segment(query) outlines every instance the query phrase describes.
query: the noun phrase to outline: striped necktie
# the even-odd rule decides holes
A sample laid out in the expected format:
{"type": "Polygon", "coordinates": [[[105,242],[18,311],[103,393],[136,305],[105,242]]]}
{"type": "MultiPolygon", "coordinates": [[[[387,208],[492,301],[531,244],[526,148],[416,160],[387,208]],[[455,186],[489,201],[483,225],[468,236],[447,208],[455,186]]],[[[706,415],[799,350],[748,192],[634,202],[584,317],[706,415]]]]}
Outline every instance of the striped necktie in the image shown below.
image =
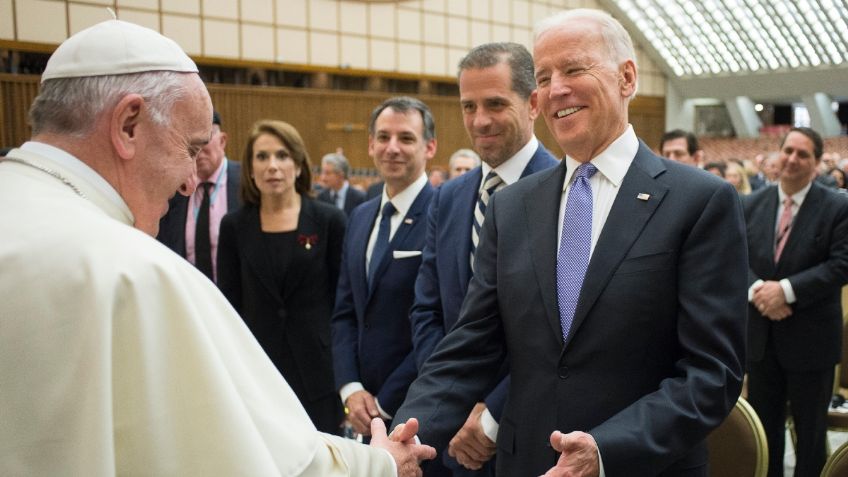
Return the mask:
{"type": "Polygon", "coordinates": [[[472,271],[474,264],[474,257],[479,241],[479,236],[485,216],[485,212],[490,198],[494,193],[505,185],[500,176],[493,170],[487,174],[475,208],[472,232],[471,236],[472,240],[470,259],[472,271]]]}

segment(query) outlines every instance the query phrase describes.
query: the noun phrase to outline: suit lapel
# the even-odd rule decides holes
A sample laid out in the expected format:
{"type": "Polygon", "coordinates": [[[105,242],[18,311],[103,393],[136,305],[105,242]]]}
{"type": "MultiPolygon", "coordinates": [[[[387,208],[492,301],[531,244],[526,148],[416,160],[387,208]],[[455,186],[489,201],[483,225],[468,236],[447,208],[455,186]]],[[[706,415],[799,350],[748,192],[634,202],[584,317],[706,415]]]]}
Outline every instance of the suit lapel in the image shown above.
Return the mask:
{"type": "Polygon", "coordinates": [[[541,294],[548,321],[555,335],[561,337],[562,333],[557,302],[556,271],[557,242],[559,230],[558,217],[566,166],[564,162],[540,180],[539,184],[524,196],[524,203],[526,222],[524,227],[529,237],[531,259],[541,294]]]}
{"type": "Polygon", "coordinates": [[[471,275],[470,257],[471,247],[471,232],[478,195],[478,190],[482,175],[482,169],[478,167],[465,174],[469,176],[458,190],[454,199],[458,202],[450,206],[458,213],[452,214],[452,231],[450,235],[458,241],[455,245],[456,255],[456,268],[462,297],[466,294],[471,275]]]}
{"type": "Polygon", "coordinates": [[[369,302],[376,288],[378,283],[393,259],[393,251],[401,248],[404,244],[410,232],[417,224],[419,220],[424,220],[423,216],[427,209],[429,203],[429,199],[433,192],[432,188],[428,183],[419,193],[407,213],[402,220],[397,230],[391,240],[387,251],[378,264],[372,286],[369,290],[368,300],[369,302]]]}
{"type": "Polygon", "coordinates": [[[611,278],[615,270],[626,255],[663,199],[668,190],[667,186],[656,181],[656,177],[666,170],[659,158],[655,157],[641,142],[640,148],[623,180],[591,258],[581,291],[568,339],[570,341],[593,305],[611,278]],[[640,194],[649,194],[648,200],[639,199],[640,194]]]}

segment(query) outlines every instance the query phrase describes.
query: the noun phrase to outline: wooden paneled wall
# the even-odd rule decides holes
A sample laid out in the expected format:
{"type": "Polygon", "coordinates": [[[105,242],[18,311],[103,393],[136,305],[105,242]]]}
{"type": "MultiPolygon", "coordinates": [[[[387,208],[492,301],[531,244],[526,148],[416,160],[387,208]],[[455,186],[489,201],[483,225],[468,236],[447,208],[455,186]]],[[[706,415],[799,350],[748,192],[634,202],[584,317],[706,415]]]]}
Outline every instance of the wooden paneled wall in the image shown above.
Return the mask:
{"type": "MultiPolygon", "coordinates": [[[[255,121],[268,118],[284,120],[296,127],[303,137],[314,166],[318,164],[322,155],[342,147],[354,168],[373,168],[367,152],[367,129],[370,112],[391,93],[384,93],[210,84],[209,88],[215,107],[222,116],[223,130],[229,134],[227,153],[232,160],[241,160],[250,128],[255,121]]],[[[30,137],[30,129],[26,122],[27,111],[38,90],[38,76],[0,74],[0,148],[18,145],[30,137]]],[[[430,106],[435,119],[438,144],[437,155],[432,165],[446,166],[450,155],[457,149],[471,146],[462,122],[458,98],[445,96],[419,96],[430,106]]],[[[655,148],[664,130],[665,98],[651,97],[637,97],[631,104],[631,119],[637,134],[655,148]]],[[[536,124],[536,135],[557,157],[561,152],[541,117],[536,124]]]]}

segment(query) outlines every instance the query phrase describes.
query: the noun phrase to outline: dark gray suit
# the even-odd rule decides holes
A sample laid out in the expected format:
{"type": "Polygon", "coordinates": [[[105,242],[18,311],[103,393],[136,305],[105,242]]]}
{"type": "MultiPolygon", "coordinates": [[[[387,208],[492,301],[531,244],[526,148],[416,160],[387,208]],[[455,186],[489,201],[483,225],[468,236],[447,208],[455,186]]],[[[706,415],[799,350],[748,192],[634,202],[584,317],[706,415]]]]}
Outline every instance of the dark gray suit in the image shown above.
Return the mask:
{"type": "Polygon", "coordinates": [[[748,287],[758,280],[789,280],[797,301],[791,305],[792,314],[784,320],[774,322],[760,314],[754,305],[749,307],[748,347],[750,367],[749,398],[762,421],[769,439],[770,475],[783,475],[784,429],[787,397],[791,402],[798,439],[796,475],[818,475],[825,461],[826,411],[832,390],[833,368],[841,356],[842,317],[841,288],[848,280],[848,198],[814,180],[797,214],[779,262],[774,263],[775,233],[779,202],[778,185],[769,186],[743,199],[747,228],[750,263],[748,287]]]}
{"type": "MultiPolygon", "coordinates": [[[[363,192],[349,185],[346,193],[343,211],[349,217],[354,208],[363,203],[366,199],[366,194],[363,192]]],[[[321,201],[335,205],[335,202],[331,196],[330,189],[325,188],[318,194],[317,199],[321,201]]]]}
{"type": "Polygon", "coordinates": [[[746,255],[741,206],[733,187],[704,172],[657,157],[642,143],[621,185],[591,259],[567,342],[563,343],[558,310],[555,278],[559,207],[567,165],[537,173],[495,194],[488,207],[473,277],[456,327],[442,340],[408,393],[408,398],[395,417],[397,423],[416,416],[422,424],[421,441],[442,448],[485,390],[508,354],[512,382],[498,433],[498,475],[540,475],[554,465],[558,456],[548,443],[552,431],[588,431],[597,441],[607,475],[706,475],[705,436],[725,418],[739,396],[743,369],[746,255]]]}

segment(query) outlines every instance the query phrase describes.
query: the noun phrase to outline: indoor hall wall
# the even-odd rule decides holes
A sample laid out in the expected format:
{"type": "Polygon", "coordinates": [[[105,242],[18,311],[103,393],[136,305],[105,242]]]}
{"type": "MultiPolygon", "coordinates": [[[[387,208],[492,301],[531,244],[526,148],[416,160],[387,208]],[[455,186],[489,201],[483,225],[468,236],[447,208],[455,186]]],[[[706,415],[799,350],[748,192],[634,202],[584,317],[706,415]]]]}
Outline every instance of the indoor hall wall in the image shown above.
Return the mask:
{"type": "MultiPolygon", "coordinates": [[[[473,46],[492,41],[514,41],[530,47],[533,25],[550,14],[567,8],[600,7],[596,0],[427,0],[380,2],[344,0],[0,0],[0,48],[22,48],[49,52],[69,35],[110,17],[105,7],[112,8],[120,18],[152,28],[174,39],[195,59],[205,64],[246,65],[270,68],[295,68],[421,76],[442,80],[454,78],[457,61],[473,46]]],[[[640,95],[665,96],[665,79],[661,71],[637,45],[637,59],[640,66],[640,95]]]]}

